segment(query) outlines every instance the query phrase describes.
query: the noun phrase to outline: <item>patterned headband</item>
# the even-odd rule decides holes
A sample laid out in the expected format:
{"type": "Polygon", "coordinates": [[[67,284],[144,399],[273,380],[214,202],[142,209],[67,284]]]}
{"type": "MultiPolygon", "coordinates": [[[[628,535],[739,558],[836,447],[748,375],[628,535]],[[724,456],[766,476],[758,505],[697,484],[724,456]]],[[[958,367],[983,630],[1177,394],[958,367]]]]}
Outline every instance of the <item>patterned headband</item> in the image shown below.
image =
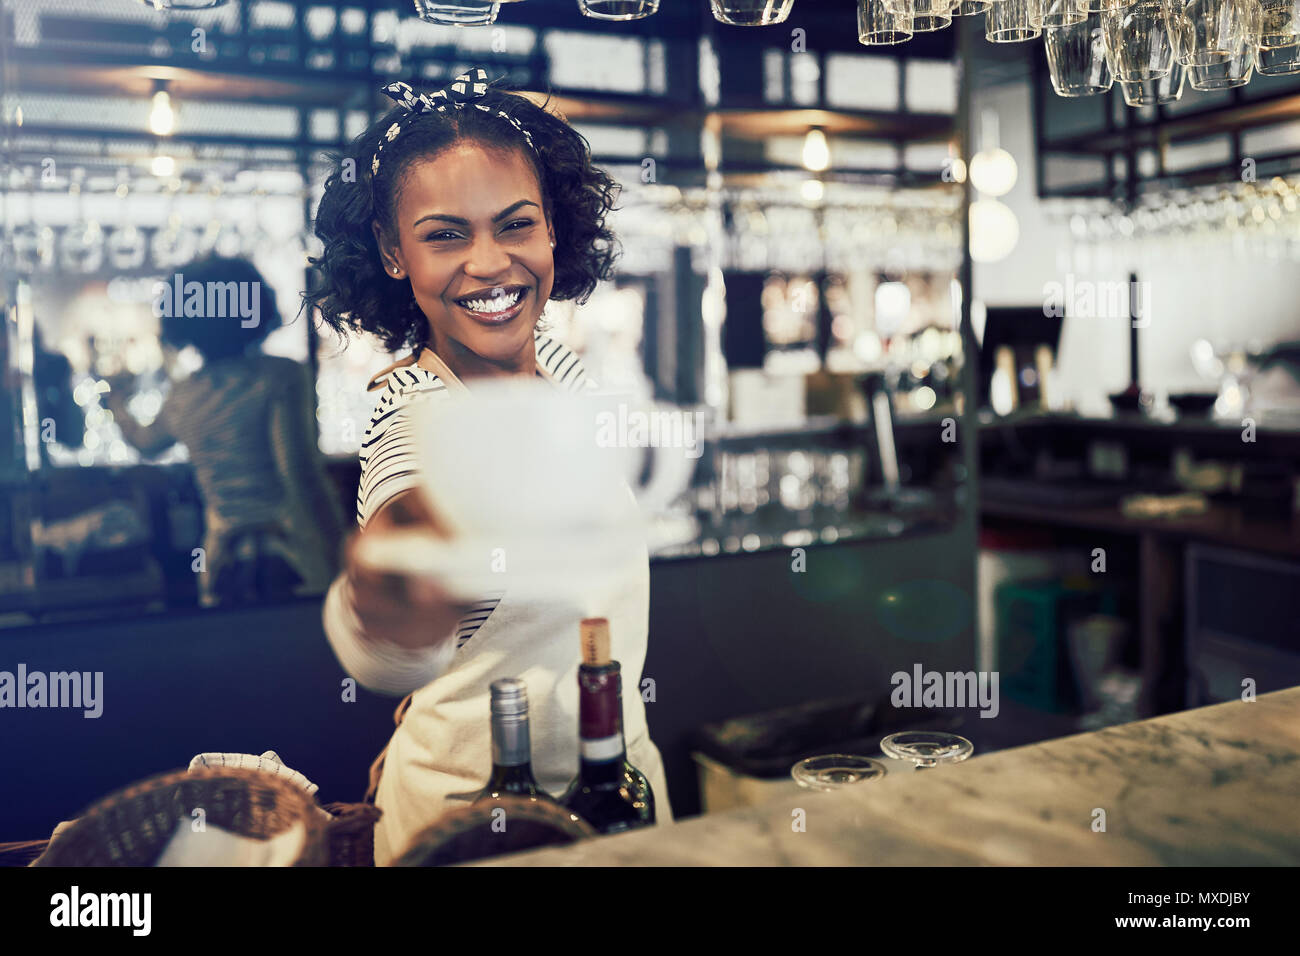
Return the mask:
{"type": "MultiPolygon", "coordinates": [[[[388,84],[382,88],[384,93],[405,109],[412,117],[431,111],[445,112],[449,109],[461,109],[470,105],[485,112],[494,112],[513,126],[521,133],[531,149],[537,151],[530,134],[516,118],[501,110],[497,110],[474,101],[486,95],[488,84],[488,75],[481,67],[460,75],[447,87],[425,94],[416,94],[410,85],[400,81],[388,84]]],[[[394,122],[386,132],[372,158],[372,177],[377,174],[380,162],[380,155],[386,143],[394,140],[403,130],[403,122],[394,122]]]]}

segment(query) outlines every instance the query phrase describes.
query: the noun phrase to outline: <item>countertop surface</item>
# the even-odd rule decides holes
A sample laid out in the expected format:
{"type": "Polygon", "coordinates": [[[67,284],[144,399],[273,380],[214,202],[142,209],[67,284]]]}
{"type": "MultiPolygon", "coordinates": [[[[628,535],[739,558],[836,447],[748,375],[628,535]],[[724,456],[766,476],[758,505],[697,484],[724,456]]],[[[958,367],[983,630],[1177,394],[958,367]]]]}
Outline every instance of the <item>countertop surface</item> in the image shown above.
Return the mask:
{"type": "Polygon", "coordinates": [[[1162,517],[1125,516],[1117,505],[1049,506],[982,494],[979,505],[982,519],[1009,519],[1052,527],[1062,526],[1131,534],[1152,534],[1164,537],[1198,541],[1286,557],[1300,557],[1300,514],[1255,514],[1245,511],[1238,503],[1213,501],[1204,513],[1162,517]]]}
{"type": "Polygon", "coordinates": [[[910,774],[898,774],[826,794],[793,788],[755,806],[557,848],[489,860],[476,865],[551,866],[662,865],[1300,865],[1300,691],[1298,687],[1243,701],[1210,706],[981,756],[956,765],[910,774]]]}

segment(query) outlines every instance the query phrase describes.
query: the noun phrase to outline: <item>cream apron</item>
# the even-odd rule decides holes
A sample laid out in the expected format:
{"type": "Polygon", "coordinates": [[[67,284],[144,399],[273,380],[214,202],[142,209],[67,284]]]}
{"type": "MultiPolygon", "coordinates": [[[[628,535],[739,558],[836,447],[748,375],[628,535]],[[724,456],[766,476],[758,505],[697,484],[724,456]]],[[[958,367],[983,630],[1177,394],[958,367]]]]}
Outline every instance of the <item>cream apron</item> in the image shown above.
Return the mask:
{"type": "MultiPolygon", "coordinates": [[[[649,562],[645,541],[630,539],[618,562],[623,570],[606,585],[591,588],[581,603],[517,601],[507,592],[480,628],[456,653],[446,673],[414,693],[397,713],[400,721],[381,760],[375,803],[384,812],[375,829],[375,864],[383,867],[402,854],[415,835],[447,810],[466,805],[485,785],[491,766],[489,685],[498,678],[517,677],[527,682],[533,770],[540,787],[559,797],[578,770],[578,706],[579,622],[583,617],[600,616],[610,619],[612,657],[620,662],[623,681],[623,721],[629,761],[646,775],[655,796],[657,823],[672,821],[662,759],[648,732],[640,684],[646,650],[649,601],[649,562]]],[[[466,388],[435,354],[425,349],[418,364],[439,375],[449,390],[466,388]]],[[[634,494],[625,484],[626,517],[633,522],[639,513],[634,494]]]]}

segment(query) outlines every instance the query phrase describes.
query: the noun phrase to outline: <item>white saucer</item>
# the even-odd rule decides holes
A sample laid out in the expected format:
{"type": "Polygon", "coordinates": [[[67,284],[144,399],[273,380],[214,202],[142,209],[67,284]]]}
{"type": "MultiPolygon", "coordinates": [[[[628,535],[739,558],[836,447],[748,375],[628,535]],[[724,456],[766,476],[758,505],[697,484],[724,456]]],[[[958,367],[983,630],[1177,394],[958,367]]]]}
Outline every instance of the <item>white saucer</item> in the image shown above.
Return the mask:
{"type": "Polygon", "coordinates": [[[453,597],[471,603],[489,593],[508,590],[513,597],[534,600],[568,599],[580,600],[624,573],[638,543],[627,535],[568,532],[561,536],[548,535],[545,539],[516,536],[509,540],[497,539],[441,538],[423,531],[396,531],[359,542],[356,559],[375,571],[432,578],[453,597]]]}

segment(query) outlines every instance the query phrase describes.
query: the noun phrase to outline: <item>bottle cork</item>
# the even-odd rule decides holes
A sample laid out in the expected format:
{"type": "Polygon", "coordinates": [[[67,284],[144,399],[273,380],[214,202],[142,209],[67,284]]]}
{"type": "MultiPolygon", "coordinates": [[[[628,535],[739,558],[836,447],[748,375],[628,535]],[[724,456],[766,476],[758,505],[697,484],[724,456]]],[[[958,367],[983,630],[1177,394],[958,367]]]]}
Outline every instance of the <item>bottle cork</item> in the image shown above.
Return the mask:
{"type": "Polygon", "coordinates": [[[580,635],[582,651],[582,662],[587,665],[596,666],[610,662],[610,644],[609,623],[606,618],[585,618],[580,623],[580,635]]]}

